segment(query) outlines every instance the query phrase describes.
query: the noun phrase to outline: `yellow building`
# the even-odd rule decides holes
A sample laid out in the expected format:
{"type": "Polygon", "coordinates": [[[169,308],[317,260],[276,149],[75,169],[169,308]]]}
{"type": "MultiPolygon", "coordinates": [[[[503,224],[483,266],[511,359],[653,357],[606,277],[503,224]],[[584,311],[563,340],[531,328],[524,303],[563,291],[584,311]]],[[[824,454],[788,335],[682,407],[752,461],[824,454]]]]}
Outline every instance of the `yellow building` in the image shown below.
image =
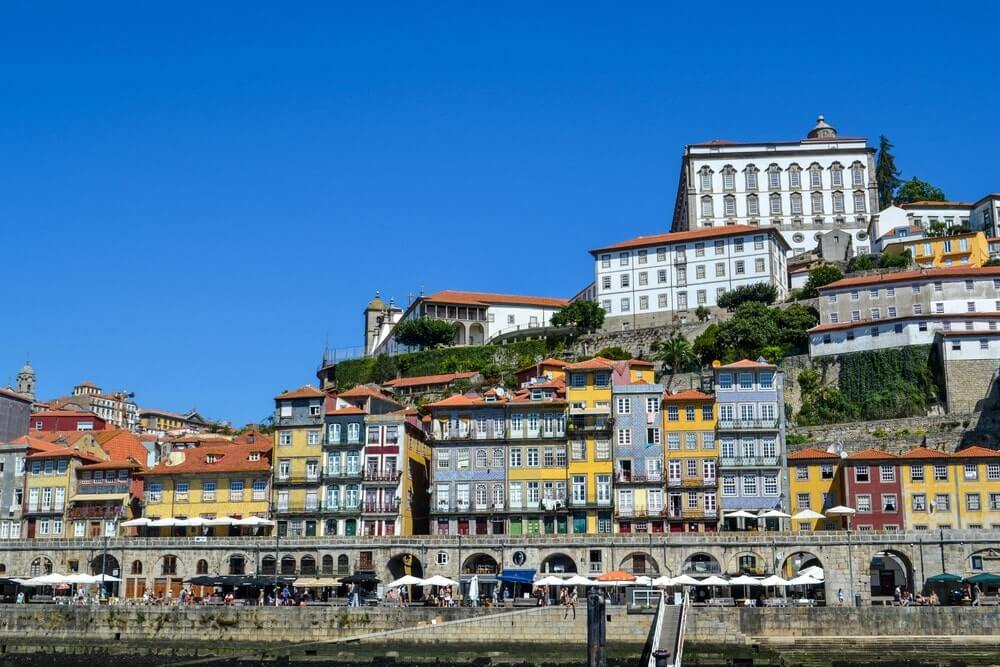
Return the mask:
{"type": "Polygon", "coordinates": [[[77,471],[82,465],[100,463],[105,457],[99,449],[87,451],[67,447],[29,453],[26,458],[26,470],[23,518],[27,526],[26,538],[61,539],[66,537],[65,514],[69,499],[75,495],[77,471]]]}
{"type": "Polygon", "coordinates": [[[614,361],[599,357],[585,361],[566,365],[563,369],[566,382],[566,399],[569,405],[568,437],[570,450],[567,475],[575,486],[581,480],[585,482],[583,501],[574,501],[575,491],[570,499],[574,529],[586,525],[586,533],[609,533],[613,532],[612,509],[612,482],[614,470],[611,441],[612,383],[653,382],[653,364],[642,360],[614,361]]]}
{"type": "Polygon", "coordinates": [[[276,396],[275,427],[276,435],[273,456],[274,466],[272,489],[278,535],[303,536],[318,536],[322,525],[320,514],[322,486],[323,435],[326,393],[309,385],[276,396]]]}
{"type": "Polygon", "coordinates": [[[1000,526],[1000,452],[980,447],[967,448],[953,455],[921,447],[902,454],[900,461],[904,505],[905,525],[907,529],[973,529],[1000,526]]]}
{"type": "Polygon", "coordinates": [[[989,244],[986,236],[981,230],[940,237],[931,237],[901,241],[888,244],[883,251],[888,256],[900,255],[909,250],[914,261],[923,268],[954,266],[958,265],[976,267],[981,267],[989,258],[989,244]]]}
{"type": "Polygon", "coordinates": [[[666,483],[667,501],[665,512],[670,532],[705,532],[717,530],[719,518],[718,493],[717,489],[718,449],[715,434],[717,419],[714,396],[694,389],[669,394],[663,396],[662,422],[664,433],[664,456],[666,464],[666,483]]]}
{"type": "MultiPolygon", "coordinates": [[[[208,519],[227,517],[245,519],[252,516],[266,518],[269,514],[271,462],[269,443],[257,445],[233,444],[204,446],[171,452],[167,459],[145,472],[145,499],[144,516],[155,519],[191,519],[197,517],[208,519]]],[[[221,527],[214,532],[229,532],[226,528],[221,527]]],[[[201,534],[200,528],[186,531],[201,534]]],[[[167,528],[168,534],[178,530],[167,528]]]]}
{"type": "Polygon", "coordinates": [[[363,453],[363,483],[361,493],[361,534],[367,536],[384,536],[426,534],[429,526],[428,515],[429,503],[427,498],[430,449],[426,442],[415,411],[399,411],[378,415],[368,415],[365,419],[365,445],[363,453]]]}
{"type": "Polygon", "coordinates": [[[160,410],[143,409],[139,411],[139,419],[141,428],[143,433],[164,433],[168,431],[186,429],[199,426],[184,416],[160,410]]]}
{"type": "MultiPolygon", "coordinates": [[[[840,457],[836,454],[813,448],[809,448],[788,454],[790,507],[793,515],[806,511],[811,511],[823,514],[825,509],[844,504],[843,475],[840,464],[840,457]]],[[[815,519],[793,519],[793,530],[832,530],[840,527],[840,519],[815,519]]]]}

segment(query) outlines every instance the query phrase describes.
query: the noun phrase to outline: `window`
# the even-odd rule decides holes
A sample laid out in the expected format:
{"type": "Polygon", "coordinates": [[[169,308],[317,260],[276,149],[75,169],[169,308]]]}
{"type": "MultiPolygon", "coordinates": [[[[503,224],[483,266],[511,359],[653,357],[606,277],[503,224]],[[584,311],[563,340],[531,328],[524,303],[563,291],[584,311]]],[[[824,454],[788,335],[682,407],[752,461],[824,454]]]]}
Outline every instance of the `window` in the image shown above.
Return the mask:
{"type": "Polygon", "coordinates": [[[822,188],[822,170],[820,166],[815,163],[809,167],[810,187],[813,188],[822,188]]]}
{"type": "Polygon", "coordinates": [[[811,196],[811,205],[813,214],[823,214],[823,198],[822,193],[814,192],[811,196]]]}
{"type": "Polygon", "coordinates": [[[712,405],[708,404],[702,406],[702,420],[707,421],[711,421],[713,418],[713,409],[712,405]]]}
{"type": "Polygon", "coordinates": [[[821,464],[821,480],[832,480],[834,477],[834,468],[832,464],[821,464]]]}
{"type": "Polygon", "coordinates": [[[1000,464],[994,464],[990,463],[992,464],[987,464],[987,480],[993,481],[1000,480],[1000,464]]]}
{"type": "Polygon", "coordinates": [[[724,254],[725,250],[725,240],[718,240],[714,242],[714,249],[716,255],[720,255],[724,254]]]}
{"type": "Polygon", "coordinates": [[[748,496],[752,496],[757,495],[757,477],[751,474],[747,474],[742,477],[743,495],[748,496]]]}
{"type": "Polygon", "coordinates": [[[712,187],[712,171],[707,167],[703,167],[700,173],[700,182],[702,191],[711,191],[712,187]]]}
{"type": "Polygon", "coordinates": [[[891,465],[880,465],[880,481],[884,483],[891,482],[895,482],[895,467],[891,465]]]}
{"type": "Polygon", "coordinates": [[[715,277],[725,277],[725,263],[718,262],[714,264],[715,268],[715,277]]]}
{"type": "Polygon", "coordinates": [[[680,434],[676,433],[668,433],[667,438],[668,450],[675,451],[680,450],[680,434]]]}
{"type": "Polygon", "coordinates": [[[529,467],[539,467],[539,449],[536,447],[530,447],[526,449],[526,465],[529,467]]]}
{"type": "Polygon", "coordinates": [[[668,421],[674,422],[679,421],[679,409],[677,405],[672,405],[667,407],[667,415],[668,421]]]}
{"type": "Polygon", "coordinates": [[[898,510],[897,498],[896,494],[881,494],[881,501],[882,511],[886,513],[894,513],[898,510]]]}
{"type": "Polygon", "coordinates": [[[638,262],[640,264],[647,264],[647,250],[643,249],[637,252],[638,262]]]}
{"type": "Polygon", "coordinates": [[[781,194],[774,193],[769,196],[770,210],[771,215],[782,215],[782,205],[781,194]]]}
{"type": "Polygon", "coordinates": [[[602,277],[602,290],[609,290],[612,288],[611,281],[611,276],[606,275],[602,277]]]}
{"type": "Polygon", "coordinates": [[[866,494],[855,495],[855,509],[860,513],[871,513],[871,495],[866,494]]]}
{"type": "Polygon", "coordinates": [[[746,201],[747,207],[747,214],[751,217],[755,217],[759,215],[759,202],[757,196],[752,194],[747,197],[746,201]]]}
{"type": "Polygon", "coordinates": [[[855,466],[855,481],[859,483],[866,483],[870,481],[870,473],[868,465],[861,464],[855,466]]]}
{"type": "Polygon", "coordinates": [[[810,509],[810,494],[806,493],[799,493],[796,497],[797,508],[799,511],[803,510],[810,509]]]}
{"type": "Polygon", "coordinates": [[[776,165],[771,165],[768,169],[768,186],[770,190],[777,190],[781,188],[780,175],[780,168],[776,165]]]}
{"type": "Polygon", "coordinates": [[[638,272],[639,285],[644,286],[648,285],[648,272],[644,271],[638,272]]]}
{"type": "Polygon", "coordinates": [[[631,399],[627,398],[623,398],[619,397],[616,402],[617,414],[631,414],[631,399]]]}
{"type": "Polygon", "coordinates": [[[737,494],[736,479],[734,475],[723,475],[722,480],[722,492],[723,496],[736,496],[737,494]]]}
{"type": "Polygon", "coordinates": [[[713,202],[711,196],[702,197],[701,204],[702,217],[714,217],[713,208],[713,202]]]}
{"type": "Polygon", "coordinates": [[[911,482],[920,482],[924,481],[924,464],[910,464],[910,478],[911,482]]]}
{"type": "Polygon", "coordinates": [[[620,306],[621,312],[630,312],[630,299],[626,297],[620,299],[620,306]]]}
{"type": "Polygon", "coordinates": [[[796,165],[791,165],[788,169],[788,173],[789,187],[793,189],[801,188],[801,169],[796,165]]]}
{"type": "Polygon", "coordinates": [[[926,494],[913,494],[911,497],[911,510],[915,512],[927,512],[926,499],[926,494]]]}
{"type": "Polygon", "coordinates": [[[799,193],[792,193],[790,196],[790,208],[792,215],[802,215],[802,195],[799,193]]]}
{"type": "Polygon", "coordinates": [[[933,465],[934,471],[934,481],[948,481],[948,470],[946,464],[937,463],[933,465]]]}
{"type": "Polygon", "coordinates": [[[765,262],[764,258],[755,258],[755,272],[760,273],[765,272],[765,262]]]}
{"type": "Polygon", "coordinates": [[[622,288],[626,288],[630,286],[630,274],[620,274],[620,285],[622,288]]]}
{"type": "Polygon", "coordinates": [[[604,254],[600,256],[601,264],[602,268],[611,268],[611,254],[604,254]]]}
{"type": "Polygon", "coordinates": [[[950,494],[937,494],[935,497],[935,511],[939,512],[946,511],[950,511],[950,494]]]}
{"type": "Polygon", "coordinates": [[[746,190],[757,190],[758,186],[757,174],[758,170],[754,165],[748,165],[745,170],[745,174],[746,190]]]}
{"type": "Polygon", "coordinates": [[[734,196],[730,195],[726,195],[724,198],[724,207],[725,215],[731,217],[736,216],[736,201],[734,196]]]}
{"type": "Polygon", "coordinates": [[[745,263],[742,259],[735,262],[735,275],[745,275],[745,263]]]}
{"type": "Polygon", "coordinates": [[[595,442],[595,459],[600,460],[609,460],[611,457],[610,439],[597,439],[595,442]]]}
{"type": "Polygon", "coordinates": [[[981,511],[981,496],[977,493],[966,493],[966,509],[969,511],[981,511]]]}
{"type": "Polygon", "coordinates": [[[800,465],[795,467],[796,480],[801,481],[807,481],[809,478],[809,470],[808,466],[804,465],[800,465]]]}
{"type": "Polygon", "coordinates": [[[834,213],[843,213],[845,210],[844,198],[843,193],[839,192],[834,192],[832,195],[832,199],[833,209],[834,213]]]}
{"type": "Polygon", "coordinates": [[[629,252],[620,252],[619,255],[619,260],[620,266],[627,266],[629,263],[629,252]]]}
{"type": "Polygon", "coordinates": [[[280,431],[279,434],[279,446],[291,446],[292,442],[292,436],[290,431],[280,431]]]}

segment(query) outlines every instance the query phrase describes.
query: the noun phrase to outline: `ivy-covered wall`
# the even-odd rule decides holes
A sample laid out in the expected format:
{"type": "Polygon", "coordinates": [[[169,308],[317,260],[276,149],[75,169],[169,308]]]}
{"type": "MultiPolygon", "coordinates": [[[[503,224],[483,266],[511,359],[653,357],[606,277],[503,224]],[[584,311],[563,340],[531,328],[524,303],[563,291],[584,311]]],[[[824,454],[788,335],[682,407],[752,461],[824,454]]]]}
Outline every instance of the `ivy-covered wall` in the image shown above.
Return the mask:
{"type": "Polygon", "coordinates": [[[909,347],[861,352],[841,356],[838,382],[841,392],[847,400],[858,405],[863,419],[886,419],[924,415],[929,407],[935,402],[937,394],[931,357],[931,346],[909,346],[909,347]]]}

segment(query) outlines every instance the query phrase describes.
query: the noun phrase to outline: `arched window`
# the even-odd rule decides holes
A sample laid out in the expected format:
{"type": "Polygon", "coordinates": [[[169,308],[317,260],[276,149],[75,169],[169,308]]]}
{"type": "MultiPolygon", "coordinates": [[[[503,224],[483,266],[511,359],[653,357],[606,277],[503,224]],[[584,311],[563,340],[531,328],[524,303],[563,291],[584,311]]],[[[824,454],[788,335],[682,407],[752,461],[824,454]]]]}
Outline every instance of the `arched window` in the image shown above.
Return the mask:
{"type": "Polygon", "coordinates": [[[749,217],[754,217],[759,215],[759,205],[758,196],[754,194],[747,195],[747,213],[749,217]]]}
{"type": "Polygon", "coordinates": [[[141,560],[134,560],[131,564],[130,573],[133,575],[141,575],[143,572],[143,566],[141,560]]]}
{"type": "Polygon", "coordinates": [[[264,556],[261,561],[261,574],[266,575],[272,575],[276,574],[276,559],[272,556],[264,556]]]}
{"type": "Polygon", "coordinates": [[[724,206],[725,216],[730,217],[736,217],[736,201],[735,196],[731,195],[726,195],[724,198],[724,206]]]}
{"type": "Polygon", "coordinates": [[[300,565],[300,574],[307,575],[316,575],[316,561],[314,557],[310,555],[306,555],[301,558],[300,565]]]}
{"type": "MultiPolygon", "coordinates": [[[[199,559],[196,564],[196,574],[203,575],[208,573],[208,562],[204,559],[199,559]]],[[[166,569],[166,567],[163,568],[166,569]]],[[[163,573],[166,574],[166,572],[163,573]]]]}
{"type": "Polygon", "coordinates": [[[6,565],[2,563],[0,563],[0,574],[6,573],[6,565]]]}
{"type": "Polygon", "coordinates": [[[486,449],[477,449],[475,452],[475,464],[477,468],[484,469],[488,466],[488,454],[486,449]]]}
{"type": "Polygon", "coordinates": [[[51,574],[53,570],[52,561],[45,557],[39,557],[32,561],[29,568],[29,573],[33,578],[45,574],[51,574]]]}
{"type": "Polygon", "coordinates": [[[839,191],[832,192],[833,213],[843,213],[845,209],[844,197],[843,193],[839,191]]]}
{"type": "Polygon", "coordinates": [[[295,558],[289,555],[285,555],[287,556],[282,557],[280,564],[281,570],[281,574],[294,574],[296,567],[296,562],[295,558]]]}
{"type": "Polygon", "coordinates": [[[781,182],[780,178],[781,172],[781,168],[776,164],[771,163],[768,168],[767,172],[768,174],[768,190],[781,190],[781,182]]]}
{"type": "Polygon", "coordinates": [[[758,169],[755,165],[751,164],[744,169],[746,185],[746,189],[749,191],[756,191],[758,188],[758,169]]]}
{"type": "Polygon", "coordinates": [[[801,169],[799,165],[793,162],[787,169],[789,185],[789,189],[799,189],[801,186],[801,169]]]}
{"type": "Polygon", "coordinates": [[[493,468],[503,469],[505,464],[505,458],[503,449],[499,448],[495,448],[492,453],[493,463],[493,468]]]}
{"type": "Polygon", "coordinates": [[[802,195],[796,192],[790,194],[790,206],[792,216],[797,216],[802,214],[802,195]]]}
{"type": "Polygon", "coordinates": [[[246,561],[244,557],[240,555],[234,555],[229,558],[229,575],[241,575],[245,574],[246,566],[246,561]]]}
{"type": "Polygon", "coordinates": [[[820,188],[823,186],[822,181],[822,167],[817,163],[812,163],[809,168],[810,188],[820,188]]]}
{"type": "Polygon", "coordinates": [[[782,214],[782,204],[781,195],[778,193],[773,193],[769,196],[770,210],[770,214],[776,216],[782,214]]]}
{"type": "Polygon", "coordinates": [[[501,483],[495,483],[492,487],[493,504],[495,509],[502,509],[504,505],[504,485],[501,483]]]}
{"type": "MultiPolygon", "coordinates": [[[[851,165],[852,181],[852,185],[855,187],[860,187],[864,185],[864,166],[860,161],[856,161],[851,165]]],[[[888,205],[889,201],[884,204],[888,205]]]]}
{"type": "MultiPolygon", "coordinates": [[[[167,555],[163,557],[161,564],[161,575],[177,575],[177,557],[173,555],[167,555]]],[[[205,573],[207,573],[207,561],[205,567],[205,573]]]]}
{"type": "Polygon", "coordinates": [[[321,561],[322,565],[322,573],[325,575],[329,575],[334,573],[334,560],[332,556],[328,554],[323,556],[321,561]]]}
{"type": "Polygon", "coordinates": [[[843,187],[843,167],[839,162],[835,162],[830,166],[831,182],[831,187],[838,188],[843,187]]]}
{"type": "Polygon", "coordinates": [[[706,192],[712,192],[712,170],[706,166],[699,170],[701,191],[706,192]]]}
{"type": "Polygon", "coordinates": [[[477,509],[486,509],[488,502],[488,498],[487,485],[483,483],[475,485],[475,501],[477,509]]]}
{"type": "Polygon", "coordinates": [[[722,169],[723,187],[723,191],[735,191],[735,177],[736,171],[731,165],[727,165],[722,169]]]}
{"type": "Polygon", "coordinates": [[[819,215],[823,214],[823,197],[822,193],[818,192],[813,192],[811,195],[811,206],[813,215],[819,215]]]}
{"type": "Polygon", "coordinates": [[[711,196],[703,196],[701,199],[701,211],[703,217],[714,217],[713,205],[713,201],[711,196]]]}
{"type": "Polygon", "coordinates": [[[347,574],[349,571],[349,562],[348,555],[343,555],[338,556],[337,563],[337,570],[338,574],[347,574]]]}

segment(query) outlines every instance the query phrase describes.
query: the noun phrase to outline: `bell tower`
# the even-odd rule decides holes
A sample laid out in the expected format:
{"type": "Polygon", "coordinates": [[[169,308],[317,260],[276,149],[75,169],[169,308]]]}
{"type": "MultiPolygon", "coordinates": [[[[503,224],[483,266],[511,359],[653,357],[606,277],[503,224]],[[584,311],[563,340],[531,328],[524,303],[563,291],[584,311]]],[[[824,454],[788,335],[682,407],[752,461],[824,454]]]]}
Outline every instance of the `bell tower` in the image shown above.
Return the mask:
{"type": "Polygon", "coordinates": [[[36,378],[35,371],[27,360],[16,376],[16,392],[27,396],[34,400],[36,396],[36,378]]]}

